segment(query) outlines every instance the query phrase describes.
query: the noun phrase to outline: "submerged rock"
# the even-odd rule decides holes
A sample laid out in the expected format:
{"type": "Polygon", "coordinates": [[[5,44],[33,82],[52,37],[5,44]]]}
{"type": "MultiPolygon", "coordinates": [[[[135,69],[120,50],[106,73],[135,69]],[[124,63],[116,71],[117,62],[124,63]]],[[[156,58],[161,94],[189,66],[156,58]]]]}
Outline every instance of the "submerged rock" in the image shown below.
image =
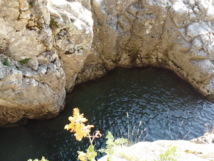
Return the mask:
{"type": "Polygon", "coordinates": [[[2,0],[0,3],[1,8],[0,15],[0,23],[1,27],[0,36],[0,125],[15,122],[23,118],[35,119],[48,118],[55,116],[63,109],[65,96],[66,91],[70,92],[75,84],[101,77],[108,71],[118,67],[140,67],[149,65],[171,69],[182,78],[187,81],[201,93],[213,101],[214,99],[214,65],[213,61],[214,53],[214,5],[212,1],[184,0],[175,1],[167,0],[163,1],[145,0],[147,1],[121,0],[112,1],[108,0],[59,0],[40,0],[36,1],[30,0],[2,0]]]}

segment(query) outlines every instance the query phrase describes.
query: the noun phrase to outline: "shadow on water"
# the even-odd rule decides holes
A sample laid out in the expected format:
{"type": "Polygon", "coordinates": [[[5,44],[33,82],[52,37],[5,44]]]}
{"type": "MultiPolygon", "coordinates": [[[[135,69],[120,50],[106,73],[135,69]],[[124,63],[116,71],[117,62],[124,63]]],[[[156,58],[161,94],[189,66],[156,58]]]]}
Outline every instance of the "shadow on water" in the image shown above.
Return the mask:
{"type": "MultiPolygon", "coordinates": [[[[51,161],[76,161],[76,151],[86,149],[87,145],[87,140],[80,142],[75,141],[71,134],[63,129],[64,125],[68,123],[67,117],[72,114],[72,107],[79,107],[81,112],[88,118],[90,124],[94,124],[96,128],[100,130],[105,135],[110,130],[115,137],[127,137],[132,143],[143,140],[152,141],[162,139],[191,139],[202,135],[207,130],[205,125],[214,126],[214,105],[199,94],[188,84],[180,79],[171,72],[163,69],[150,68],[138,69],[116,69],[100,80],[87,83],[77,86],[70,95],[67,96],[65,110],[57,117],[51,120],[39,121],[29,121],[29,124],[21,127],[9,128],[4,128],[0,129],[0,161],[26,161],[30,158],[41,158],[43,155],[51,161]]],[[[97,147],[104,147],[104,137],[96,141],[97,147]]]]}

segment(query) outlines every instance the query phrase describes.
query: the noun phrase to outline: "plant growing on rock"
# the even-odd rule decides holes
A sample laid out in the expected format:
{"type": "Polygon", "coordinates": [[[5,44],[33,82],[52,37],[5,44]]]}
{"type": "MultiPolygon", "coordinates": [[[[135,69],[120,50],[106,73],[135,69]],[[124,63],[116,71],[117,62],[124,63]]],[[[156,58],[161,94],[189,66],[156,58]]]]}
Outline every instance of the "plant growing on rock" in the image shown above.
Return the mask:
{"type": "Polygon", "coordinates": [[[111,158],[114,154],[114,150],[115,152],[114,148],[117,146],[120,146],[129,142],[127,141],[129,140],[122,138],[115,139],[110,131],[108,131],[108,133],[106,137],[107,141],[106,142],[106,149],[100,149],[99,151],[103,153],[106,153],[108,157],[107,159],[108,161],[112,159],[111,158]]]}
{"type": "Polygon", "coordinates": [[[6,66],[10,67],[11,65],[10,61],[8,59],[4,59],[3,61],[2,59],[2,64],[6,66]]]}
{"type": "Polygon", "coordinates": [[[50,21],[50,25],[49,25],[51,28],[58,27],[58,25],[56,21],[55,22],[54,18],[51,18],[50,21]]]}
{"type": "Polygon", "coordinates": [[[79,151],[78,152],[78,159],[81,161],[95,161],[95,157],[97,156],[97,152],[95,151],[93,143],[95,138],[98,138],[102,136],[100,132],[98,131],[96,131],[94,135],[92,135],[90,134],[91,130],[94,126],[95,125],[85,125],[85,124],[88,120],[82,115],[84,114],[80,114],[80,112],[78,108],[74,108],[73,111],[73,116],[71,116],[67,119],[71,122],[68,124],[64,126],[66,127],[63,127],[67,130],[70,130],[71,133],[74,133],[74,135],[77,141],[81,141],[82,139],[86,137],[89,139],[90,145],[86,151],[87,152],[79,151]]]}
{"type": "Polygon", "coordinates": [[[18,62],[22,65],[23,65],[27,63],[29,63],[27,62],[31,59],[29,58],[24,58],[26,59],[22,59],[18,62]]]}
{"type": "Polygon", "coordinates": [[[160,161],[177,161],[176,156],[177,158],[177,148],[175,146],[172,146],[168,147],[168,148],[165,152],[161,153],[159,157],[160,157],[159,160],[160,161]]]}

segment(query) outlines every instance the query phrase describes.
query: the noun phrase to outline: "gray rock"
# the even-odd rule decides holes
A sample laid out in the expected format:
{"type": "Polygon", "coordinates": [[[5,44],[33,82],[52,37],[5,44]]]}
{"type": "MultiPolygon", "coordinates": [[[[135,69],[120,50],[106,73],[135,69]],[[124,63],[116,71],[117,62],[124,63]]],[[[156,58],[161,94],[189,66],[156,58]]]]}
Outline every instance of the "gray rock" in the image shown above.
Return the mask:
{"type": "Polygon", "coordinates": [[[38,68],[39,64],[37,59],[30,59],[27,64],[28,64],[29,67],[36,71],[38,70],[38,68]]]}
{"type": "Polygon", "coordinates": [[[206,133],[202,136],[191,140],[191,142],[193,142],[199,144],[214,144],[214,133],[213,132],[211,133],[206,133]]]}
{"type": "MultiPolygon", "coordinates": [[[[113,2],[111,1],[104,0],[100,1],[93,1],[92,8],[94,15],[94,48],[103,61],[104,68],[111,69],[117,66],[129,67],[138,66],[144,66],[151,65],[171,69],[181,77],[186,80],[199,91],[199,92],[208,97],[212,97],[214,92],[213,79],[213,68],[212,64],[214,49],[214,28],[213,21],[214,15],[210,14],[214,11],[214,5],[212,1],[200,1],[193,0],[187,1],[183,0],[175,1],[142,1],[138,2],[128,1],[124,2],[119,0],[113,2]]],[[[78,78],[83,76],[78,75],[78,78]]]]}
{"type": "Polygon", "coordinates": [[[2,0],[0,3],[0,24],[1,28],[0,33],[0,61],[9,60],[9,62],[0,63],[0,124],[3,124],[17,121],[23,117],[28,118],[41,118],[55,116],[63,108],[65,95],[65,90],[69,93],[76,84],[101,77],[108,71],[118,67],[140,67],[149,65],[171,69],[182,78],[186,80],[201,93],[213,101],[214,99],[214,68],[213,64],[214,54],[214,5],[212,1],[185,0],[171,1],[173,0],[146,0],[142,1],[126,0],[59,0],[40,0],[36,1],[20,0],[2,0]],[[29,61],[25,64],[20,64],[19,61],[29,57],[29,61]]]}
{"type": "Polygon", "coordinates": [[[160,141],[148,142],[140,142],[135,144],[131,146],[115,146],[113,150],[114,152],[112,156],[105,156],[98,160],[101,161],[107,161],[108,157],[112,157],[111,158],[112,161],[141,161],[146,160],[150,161],[157,160],[166,160],[187,161],[208,161],[213,160],[214,156],[214,150],[213,152],[214,144],[198,144],[193,142],[181,140],[172,141],[168,140],[158,140],[160,141]]]}

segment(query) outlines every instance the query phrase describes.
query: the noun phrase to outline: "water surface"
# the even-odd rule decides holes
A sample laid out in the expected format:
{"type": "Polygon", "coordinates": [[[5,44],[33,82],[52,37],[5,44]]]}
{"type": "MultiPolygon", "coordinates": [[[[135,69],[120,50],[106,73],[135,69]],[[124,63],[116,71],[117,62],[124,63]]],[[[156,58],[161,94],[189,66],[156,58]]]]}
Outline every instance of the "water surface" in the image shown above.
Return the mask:
{"type": "MultiPolygon", "coordinates": [[[[173,73],[164,69],[146,68],[139,68],[135,69],[116,69],[103,78],[99,80],[83,84],[76,87],[71,94],[67,96],[65,110],[58,117],[51,120],[39,121],[30,121],[29,124],[21,127],[0,129],[0,161],[26,161],[30,158],[40,158],[45,155],[50,161],[76,161],[76,151],[85,149],[87,145],[87,139],[82,142],[77,142],[70,133],[64,130],[64,125],[68,123],[67,117],[72,114],[72,107],[79,107],[81,112],[88,118],[90,124],[93,124],[105,135],[109,129],[115,137],[127,137],[131,142],[144,141],[142,140],[151,141],[162,139],[191,139],[202,135],[210,127],[214,126],[214,104],[208,101],[198,93],[188,84],[180,79],[173,73]]],[[[104,146],[104,137],[96,141],[97,147],[104,146]]]]}

